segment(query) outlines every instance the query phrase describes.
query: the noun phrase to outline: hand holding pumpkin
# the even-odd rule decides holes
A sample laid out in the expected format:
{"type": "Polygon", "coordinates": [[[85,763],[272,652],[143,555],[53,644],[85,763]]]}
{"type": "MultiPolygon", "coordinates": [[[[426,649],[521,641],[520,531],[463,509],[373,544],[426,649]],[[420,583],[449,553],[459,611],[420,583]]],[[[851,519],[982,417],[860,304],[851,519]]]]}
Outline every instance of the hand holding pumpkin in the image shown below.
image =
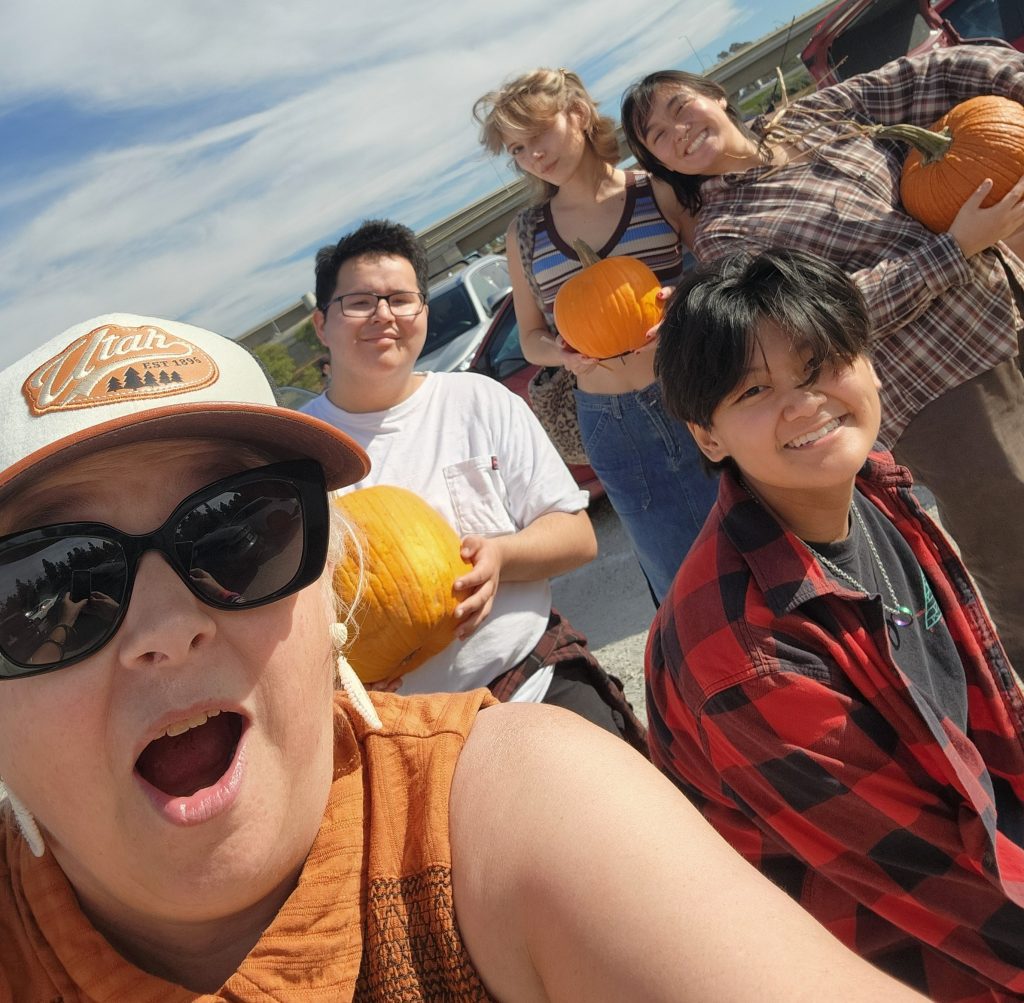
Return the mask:
{"type": "Polygon", "coordinates": [[[607,359],[632,352],[644,346],[646,333],[660,320],[663,308],[660,283],[649,267],[636,258],[621,255],[601,260],[583,240],[576,240],[572,244],[584,269],[564,282],[556,295],[553,308],[555,324],[567,344],[594,359],[607,359]]]}
{"type": "Polygon", "coordinates": [[[957,242],[965,257],[970,257],[1013,235],[1024,226],[1024,177],[1021,177],[999,201],[988,207],[982,206],[994,186],[991,179],[986,179],[966,200],[954,219],[948,232],[957,242]]]}
{"type": "Polygon", "coordinates": [[[418,667],[450,644],[461,626],[454,612],[458,602],[453,583],[472,569],[459,557],[459,537],[442,516],[415,494],[397,486],[381,485],[363,488],[336,498],[334,504],[345,514],[362,546],[348,546],[334,573],[334,588],[346,606],[353,606],[355,626],[346,651],[351,664],[363,682],[392,682],[397,677],[418,667]]]}
{"type": "Polygon", "coordinates": [[[601,364],[600,360],[584,355],[573,348],[560,336],[556,336],[555,342],[561,354],[561,365],[577,376],[585,374],[601,364]]]}
{"type": "MultiPolygon", "coordinates": [[[[636,349],[634,354],[650,352],[656,350],[662,322],[660,318],[654,325],[649,328],[645,334],[645,343],[636,349]]],[[[675,286],[662,286],[655,297],[662,310],[675,291],[675,286]]]]}
{"type": "Polygon", "coordinates": [[[490,613],[499,582],[503,560],[501,538],[492,538],[475,535],[463,537],[460,552],[462,560],[472,565],[472,569],[454,582],[453,589],[457,595],[465,594],[465,598],[461,598],[454,614],[459,623],[454,636],[463,641],[477,629],[490,613]]]}

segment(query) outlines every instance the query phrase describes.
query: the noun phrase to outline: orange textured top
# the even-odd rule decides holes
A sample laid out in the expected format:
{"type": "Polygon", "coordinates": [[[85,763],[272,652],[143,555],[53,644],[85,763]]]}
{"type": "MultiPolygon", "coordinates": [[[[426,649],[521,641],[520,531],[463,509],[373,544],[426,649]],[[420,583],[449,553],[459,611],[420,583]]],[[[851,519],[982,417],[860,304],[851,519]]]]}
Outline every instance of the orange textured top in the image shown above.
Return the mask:
{"type": "Polygon", "coordinates": [[[197,994],[148,974],[123,959],[91,925],[79,909],[73,891],[51,854],[33,858],[7,811],[0,821],[0,1001],[27,1003],[166,1003],[270,1001],[397,1003],[434,1000],[491,1000],[467,956],[456,924],[452,892],[448,808],[454,767],[478,711],[494,701],[484,690],[469,693],[406,697],[372,693],[384,729],[372,732],[336,697],[335,775],[324,819],[293,893],[243,963],[216,994],[197,994]]]}

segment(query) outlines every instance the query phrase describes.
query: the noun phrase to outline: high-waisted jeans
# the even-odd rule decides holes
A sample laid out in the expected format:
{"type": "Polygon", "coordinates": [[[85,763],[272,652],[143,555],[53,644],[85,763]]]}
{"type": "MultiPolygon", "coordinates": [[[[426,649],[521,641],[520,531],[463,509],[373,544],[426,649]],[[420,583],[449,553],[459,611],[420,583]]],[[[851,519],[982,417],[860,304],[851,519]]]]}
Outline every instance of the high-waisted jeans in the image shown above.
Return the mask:
{"type": "Polygon", "coordinates": [[[576,389],[575,396],[581,435],[591,466],[601,482],[630,539],[633,549],[658,603],[665,597],[679,566],[696,537],[717,495],[718,481],[704,472],[695,443],[687,428],[669,417],[664,410],[659,383],[654,383],[643,389],[619,394],[596,394],[576,389]]]}

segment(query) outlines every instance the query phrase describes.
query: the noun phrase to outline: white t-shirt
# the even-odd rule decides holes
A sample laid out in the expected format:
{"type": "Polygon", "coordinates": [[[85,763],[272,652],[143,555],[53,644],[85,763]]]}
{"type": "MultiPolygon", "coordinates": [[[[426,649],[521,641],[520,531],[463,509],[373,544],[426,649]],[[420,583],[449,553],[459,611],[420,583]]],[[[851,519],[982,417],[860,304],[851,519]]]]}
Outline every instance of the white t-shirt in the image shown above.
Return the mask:
{"type": "MultiPolygon", "coordinates": [[[[369,476],[341,492],[378,484],[398,485],[416,492],[445,517],[461,538],[470,534],[494,536],[514,533],[548,512],[575,512],[587,507],[588,494],[579,488],[526,403],[491,378],[471,373],[428,373],[410,398],[383,412],[353,413],[339,409],[323,393],[301,410],[346,432],[366,450],[372,462],[369,476]]],[[[403,678],[400,693],[462,691],[485,685],[529,654],[546,628],[551,602],[550,584],[547,579],[529,582],[500,582],[489,616],[466,641],[458,641],[403,678]]]]}

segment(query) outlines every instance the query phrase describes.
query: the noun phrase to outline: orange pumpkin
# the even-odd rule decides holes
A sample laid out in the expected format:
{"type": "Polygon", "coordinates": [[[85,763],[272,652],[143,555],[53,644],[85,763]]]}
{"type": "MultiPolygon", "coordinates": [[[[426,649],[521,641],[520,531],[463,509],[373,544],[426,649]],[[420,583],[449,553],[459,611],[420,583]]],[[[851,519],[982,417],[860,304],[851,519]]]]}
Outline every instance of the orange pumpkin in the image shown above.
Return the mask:
{"type": "MultiPolygon", "coordinates": [[[[363,682],[374,682],[398,676],[414,669],[452,643],[458,622],[453,615],[457,600],[452,583],[472,567],[460,557],[460,539],[447,521],[419,496],[401,487],[379,485],[354,491],[333,500],[354,528],[362,546],[362,594],[355,611],[353,632],[346,656],[363,682]]],[[[351,547],[334,572],[334,588],[339,597],[350,607],[360,587],[360,555],[351,547]]]]}
{"type": "Polygon", "coordinates": [[[645,345],[647,331],[661,320],[663,308],[657,296],[662,284],[649,267],[637,259],[625,255],[599,259],[582,240],[573,243],[584,269],[564,283],[557,293],[554,304],[555,326],[566,343],[585,356],[597,359],[608,359],[634,350],[645,345]]]}
{"type": "Polygon", "coordinates": [[[876,134],[889,138],[903,139],[914,147],[903,167],[900,192],[905,210],[935,232],[946,232],[965,201],[987,177],[993,180],[993,188],[982,204],[986,208],[1002,198],[1024,173],[1024,105],[1003,97],[984,95],[959,103],[928,130],[902,125],[883,127],[876,134]]]}

